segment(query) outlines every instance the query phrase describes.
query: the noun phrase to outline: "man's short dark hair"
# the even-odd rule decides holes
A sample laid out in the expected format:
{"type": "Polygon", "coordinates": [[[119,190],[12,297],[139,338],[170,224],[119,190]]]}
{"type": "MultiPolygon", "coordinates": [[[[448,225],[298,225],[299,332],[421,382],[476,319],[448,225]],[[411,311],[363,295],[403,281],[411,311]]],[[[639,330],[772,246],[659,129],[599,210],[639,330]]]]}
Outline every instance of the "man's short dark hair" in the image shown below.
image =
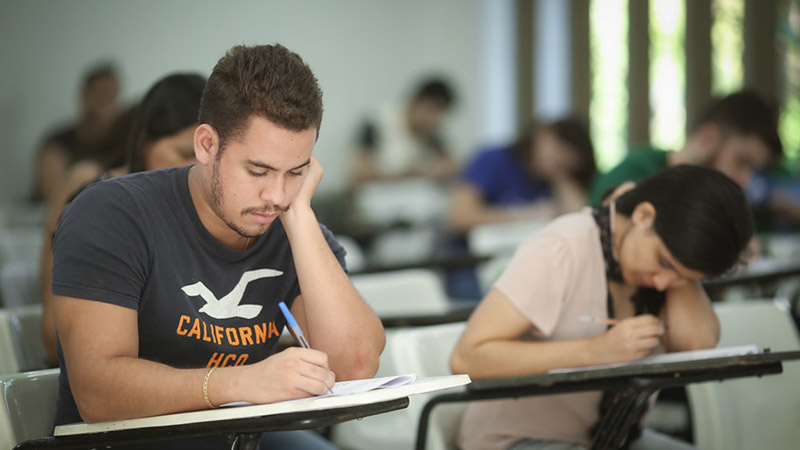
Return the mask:
{"type": "Polygon", "coordinates": [[[768,101],[752,90],[743,90],[715,100],[706,107],[699,116],[692,129],[692,133],[706,123],[713,123],[717,125],[725,132],[748,136],[755,135],[769,148],[773,162],[779,162],[783,155],[783,151],[777,128],[778,122],[778,108],[776,104],[768,101]]]}
{"type": "Polygon", "coordinates": [[[288,130],[301,131],[315,127],[318,134],[322,118],[322,92],[316,78],[300,56],[279,44],[271,45],[233,47],[219,60],[207,81],[200,106],[199,123],[211,125],[218,132],[221,151],[229,140],[240,137],[252,116],[260,116],[288,130]]]}
{"type": "Polygon", "coordinates": [[[439,102],[446,107],[450,107],[455,103],[456,99],[453,89],[450,86],[444,79],[438,78],[431,78],[423,81],[418,86],[413,97],[413,100],[430,100],[439,102]]]}

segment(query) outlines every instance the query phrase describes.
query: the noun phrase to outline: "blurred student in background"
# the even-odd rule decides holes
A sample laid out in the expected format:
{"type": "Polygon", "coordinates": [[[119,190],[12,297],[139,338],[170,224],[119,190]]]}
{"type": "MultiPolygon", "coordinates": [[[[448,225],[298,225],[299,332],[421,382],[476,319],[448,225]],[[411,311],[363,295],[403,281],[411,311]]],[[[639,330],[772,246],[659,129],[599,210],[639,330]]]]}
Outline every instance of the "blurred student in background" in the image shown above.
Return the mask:
{"type": "MultiPolygon", "coordinates": [[[[446,244],[448,253],[465,254],[470,251],[466,238],[469,230],[478,225],[524,221],[546,221],[560,214],[580,210],[586,203],[589,186],[596,172],[594,152],[588,129],[584,122],[575,118],[565,118],[547,123],[532,122],[512,144],[503,147],[486,149],[478,153],[469,164],[451,193],[447,222],[451,238],[446,244]]],[[[447,293],[454,298],[478,301],[485,292],[474,267],[449,269],[446,273],[447,293]]]]}
{"type": "Polygon", "coordinates": [[[701,165],[719,170],[743,187],[748,184],[755,171],[780,162],[783,155],[782,145],[777,130],[778,116],[776,107],[752,91],[743,90],[714,101],[704,110],[692,128],[683,148],[677,151],[667,151],[653,148],[633,149],[622,162],[603,176],[598,177],[591,190],[590,204],[597,204],[610,189],[627,181],[636,181],[651,175],[667,167],[683,164],[701,165]]]}
{"type": "Polygon", "coordinates": [[[456,173],[457,165],[443,137],[443,127],[448,114],[452,109],[456,99],[453,89],[442,79],[432,78],[422,82],[407,103],[398,108],[384,107],[362,127],[358,139],[358,150],[355,163],[353,180],[356,185],[367,181],[392,180],[414,177],[421,177],[436,180],[451,178],[456,173]]]}
{"type": "Polygon", "coordinates": [[[785,233],[795,233],[800,231],[800,168],[795,160],[793,168],[786,160],[783,165],[764,171],[755,174],[745,190],[753,208],[758,232],[785,233]]]}
{"type": "Polygon", "coordinates": [[[479,153],[468,166],[459,183],[452,193],[449,215],[450,229],[459,234],[464,234],[476,225],[524,220],[549,219],[563,213],[577,211],[586,204],[589,187],[596,172],[594,151],[588,129],[582,121],[572,118],[567,118],[542,124],[534,122],[513,144],[504,147],[488,149],[479,153]]]}
{"type": "Polygon", "coordinates": [[[88,160],[76,165],[68,176],[59,201],[55,203],[49,214],[41,263],[41,287],[43,307],[42,324],[42,337],[51,365],[57,365],[56,344],[56,333],[52,308],[53,297],[50,284],[53,253],[51,241],[66,204],[85,186],[93,181],[136,172],[188,165],[195,162],[193,139],[202,94],[205,84],[205,78],[198,74],[180,73],[166,76],[153,85],[133,112],[130,122],[120,122],[119,127],[128,131],[123,154],[127,156],[121,161],[112,159],[100,160],[88,160]]]}
{"type": "MultiPolygon", "coordinates": [[[[748,206],[742,188],[720,172],[699,166],[677,165],[646,179],[608,204],[561,216],[521,245],[503,274],[472,315],[450,359],[453,373],[468,373],[474,380],[544,373],[552,369],[631,361],[652,353],[702,349],[716,346],[720,333],[719,321],[699,282],[723,274],[739,262],[753,232],[748,206]]],[[[463,449],[544,449],[575,450],[590,448],[595,425],[613,399],[613,393],[587,392],[471,403],[460,426],[459,447],[463,449]]],[[[630,430],[624,430],[631,449],[683,449],[691,447],[650,430],[640,430],[638,420],[630,430]]]]}
{"type": "Polygon", "coordinates": [[[103,64],[89,70],[82,83],[79,99],[80,110],[78,118],[74,124],[55,131],[46,137],[37,153],[33,201],[50,202],[57,194],[58,190],[63,183],[69,167],[77,161],[96,155],[98,151],[104,151],[102,143],[119,112],[119,98],[120,82],[115,68],[109,64],[103,64]]]}

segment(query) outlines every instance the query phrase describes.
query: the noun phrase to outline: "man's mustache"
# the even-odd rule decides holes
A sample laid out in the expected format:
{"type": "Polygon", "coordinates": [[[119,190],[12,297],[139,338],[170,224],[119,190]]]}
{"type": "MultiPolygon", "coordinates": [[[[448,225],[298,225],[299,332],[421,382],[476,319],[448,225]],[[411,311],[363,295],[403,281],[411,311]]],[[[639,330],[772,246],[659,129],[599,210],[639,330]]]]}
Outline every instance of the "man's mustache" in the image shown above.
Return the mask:
{"type": "Polygon", "coordinates": [[[279,214],[285,212],[289,209],[289,206],[273,205],[263,205],[265,206],[247,208],[242,211],[242,215],[247,215],[252,213],[263,214],[268,213],[270,214],[277,213],[279,214]]]}

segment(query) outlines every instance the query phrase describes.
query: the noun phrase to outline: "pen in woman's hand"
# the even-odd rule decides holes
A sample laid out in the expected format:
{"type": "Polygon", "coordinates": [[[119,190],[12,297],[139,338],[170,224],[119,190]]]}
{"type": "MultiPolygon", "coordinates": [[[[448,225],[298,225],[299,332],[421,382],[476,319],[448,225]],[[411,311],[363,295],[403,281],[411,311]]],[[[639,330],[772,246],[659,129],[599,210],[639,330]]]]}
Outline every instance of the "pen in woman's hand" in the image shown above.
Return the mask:
{"type": "Polygon", "coordinates": [[[581,315],[577,317],[579,321],[590,323],[596,323],[606,325],[617,325],[620,321],[615,319],[600,318],[596,316],[588,315],[581,315]]]}

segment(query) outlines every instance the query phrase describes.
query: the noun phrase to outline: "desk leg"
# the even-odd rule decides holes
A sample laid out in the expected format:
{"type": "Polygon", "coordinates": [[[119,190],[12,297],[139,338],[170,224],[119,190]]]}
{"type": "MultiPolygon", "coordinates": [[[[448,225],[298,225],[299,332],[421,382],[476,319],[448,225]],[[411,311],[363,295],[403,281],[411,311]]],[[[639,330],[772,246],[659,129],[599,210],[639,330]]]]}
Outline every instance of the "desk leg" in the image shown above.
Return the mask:
{"type": "Polygon", "coordinates": [[[605,416],[601,418],[591,450],[614,450],[622,448],[628,435],[628,431],[639,418],[641,413],[647,406],[649,398],[655,391],[654,389],[628,388],[615,397],[613,402],[605,416]]]}
{"type": "Polygon", "coordinates": [[[417,450],[425,450],[426,444],[429,417],[432,412],[434,406],[438,404],[437,398],[435,397],[428,401],[424,406],[420,416],[417,432],[417,436],[415,448],[417,450]]]}
{"type": "Polygon", "coordinates": [[[432,413],[433,408],[440,403],[455,402],[461,402],[468,401],[472,399],[469,394],[462,392],[451,393],[439,394],[428,400],[424,406],[420,416],[419,423],[417,430],[417,437],[415,447],[416,450],[426,450],[426,443],[428,427],[428,422],[432,413]]]}
{"type": "Polygon", "coordinates": [[[241,434],[228,435],[228,443],[230,450],[256,450],[258,446],[262,433],[243,433],[241,434]]]}

